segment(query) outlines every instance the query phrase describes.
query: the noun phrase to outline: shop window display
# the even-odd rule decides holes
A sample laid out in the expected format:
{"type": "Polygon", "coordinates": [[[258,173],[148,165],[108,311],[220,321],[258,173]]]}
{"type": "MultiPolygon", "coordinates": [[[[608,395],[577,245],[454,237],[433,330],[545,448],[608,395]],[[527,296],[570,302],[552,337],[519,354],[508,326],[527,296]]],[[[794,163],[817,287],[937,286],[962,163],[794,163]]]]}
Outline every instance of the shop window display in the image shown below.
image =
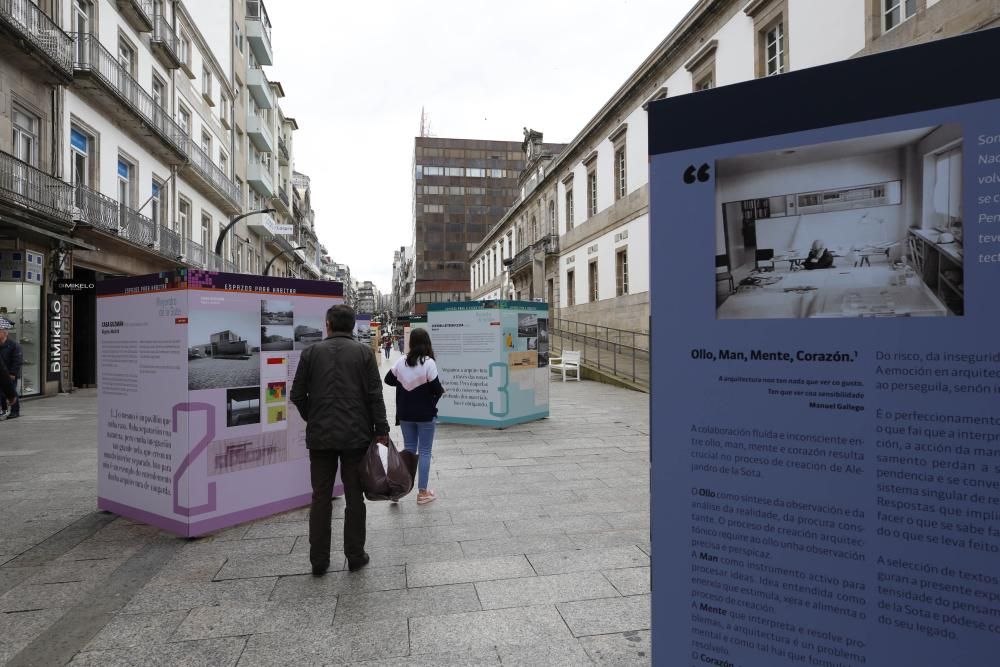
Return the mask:
{"type": "Polygon", "coordinates": [[[43,256],[29,251],[7,251],[0,251],[0,302],[0,316],[14,325],[7,331],[10,338],[21,345],[25,358],[18,390],[21,395],[28,396],[40,394],[42,386],[41,370],[42,348],[42,333],[41,324],[43,256]]]}

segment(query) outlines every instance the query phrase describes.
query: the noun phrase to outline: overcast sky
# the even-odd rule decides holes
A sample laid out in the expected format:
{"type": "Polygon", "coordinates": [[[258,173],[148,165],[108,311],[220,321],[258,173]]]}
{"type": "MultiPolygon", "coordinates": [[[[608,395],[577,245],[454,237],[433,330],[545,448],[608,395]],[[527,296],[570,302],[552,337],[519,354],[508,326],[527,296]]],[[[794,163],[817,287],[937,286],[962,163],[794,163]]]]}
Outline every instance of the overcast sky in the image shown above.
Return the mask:
{"type": "Polygon", "coordinates": [[[273,27],[274,66],[268,69],[269,78],[282,82],[286,95],[281,108],[300,123],[293,144],[294,168],[311,176],[318,234],[335,261],[349,264],[355,280],[372,280],[384,292],[391,287],[393,250],[410,244],[413,140],[418,133],[421,106],[427,111],[433,136],[522,141],[524,125],[543,132],[545,142],[568,143],[695,3],[691,0],[492,0],[434,0],[427,2],[350,3],[325,0],[271,0],[266,3],[273,27]]]}

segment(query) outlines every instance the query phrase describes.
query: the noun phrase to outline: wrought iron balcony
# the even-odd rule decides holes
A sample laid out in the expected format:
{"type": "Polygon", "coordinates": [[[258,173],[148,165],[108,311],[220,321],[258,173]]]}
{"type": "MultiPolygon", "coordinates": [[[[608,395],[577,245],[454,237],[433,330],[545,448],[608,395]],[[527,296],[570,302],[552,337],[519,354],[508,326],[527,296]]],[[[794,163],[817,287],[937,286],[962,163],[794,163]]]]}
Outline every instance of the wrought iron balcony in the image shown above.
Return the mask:
{"type": "Polygon", "coordinates": [[[69,80],[73,74],[73,38],[65,32],[31,0],[0,0],[0,25],[20,39],[21,46],[0,35],[0,42],[4,43],[4,52],[18,50],[23,46],[40,59],[63,80],[69,80]]]}
{"type": "Polygon", "coordinates": [[[137,245],[145,247],[154,247],[156,240],[156,225],[151,219],[101,193],[84,186],[77,186],[73,195],[78,220],[108,233],[114,234],[137,245]]]}
{"type": "Polygon", "coordinates": [[[203,193],[210,197],[228,213],[237,213],[240,209],[241,194],[238,186],[214,163],[209,155],[190,138],[185,137],[186,151],[189,160],[185,165],[185,169],[197,176],[197,183],[205,187],[199,188],[203,193]]]}
{"type": "Polygon", "coordinates": [[[71,224],[72,188],[68,184],[4,152],[0,152],[0,202],[7,206],[11,205],[26,212],[44,216],[67,224],[71,224]]]}
{"type": "Polygon", "coordinates": [[[279,199],[284,206],[287,211],[291,211],[289,197],[286,188],[287,188],[287,184],[280,189],[279,188],[278,197],[279,199]]]}
{"type": "Polygon", "coordinates": [[[186,157],[185,146],[187,139],[182,130],[164,109],[141,86],[110,52],[101,44],[95,35],[88,33],[73,33],[77,43],[74,67],[81,76],[75,82],[96,101],[114,114],[114,120],[118,120],[136,130],[140,138],[150,138],[147,147],[171,162],[176,163],[178,159],[186,157]]]}
{"type": "Polygon", "coordinates": [[[183,240],[180,234],[172,230],[165,226],[161,225],[158,230],[159,234],[159,249],[160,253],[169,258],[175,260],[183,255],[183,240]]]}
{"type": "Polygon", "coordinates": [[[202,267],[205,265],[205,251],[203,246],[191,239],[187,239],[185,242],[185,250],[184,254],[186,262],[191,265],[202,267]]]}
{"type": "Polygon", "coordinates": [[[532,245],[529,245],[517,253],[516,253],[510,266],[509,270],[512,275],[522,269],[531,265],[534,254],[534,249],[532,245]]]}
{"type": "Polygon", "coordinates": [[[509,270],[512,275],[531,265],[534,259],[541,253],[546,256],[558,255],[559,249],[559,235],[551,234],[540,238],[517,253],[514,257],[509,270]]]}
{"type": "Polygon", "coordinates": [[[152,0],[117,0],[117,7],[130,26],[138,32],[149,32],[153,30],[153,21],[154,13],[152,0]]]}
{"type": "Polygon", "coordinates": [[[290,155],[288,147],[286,142],[282,136],[279,136],[278,142],[279,154],[279,159],[281,164],[285,165],[289,164],[290,160],[290,155]]]}
{"type": "Polygon", "coordinates": [[[257,61],[262,65],[273,65],[271,41],[271,26],[264,4],[258,0],[247,0],[246,9],[246,34],[249,45],[257,61]]]}
{"type": "Polygon", "coordinates": [[[155,18],[153,34],[150,41],[151,50],[164,67],[168,69],[176,69],[180,67],[181,63],[179,48],[179,39],[164,15],[157,15],[155,18]]]}

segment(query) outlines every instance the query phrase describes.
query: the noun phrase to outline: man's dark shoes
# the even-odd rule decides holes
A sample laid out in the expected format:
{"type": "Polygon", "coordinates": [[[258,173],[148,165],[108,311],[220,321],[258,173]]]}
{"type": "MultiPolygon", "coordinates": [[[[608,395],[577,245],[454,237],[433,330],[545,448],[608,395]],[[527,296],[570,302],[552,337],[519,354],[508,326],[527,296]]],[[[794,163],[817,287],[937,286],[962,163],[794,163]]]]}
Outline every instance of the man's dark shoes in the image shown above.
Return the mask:
{"type": "Polygon", "coordinates": [[[348,558],[348,567],[349,571],[354,572],[359,570],[364,567],[369,563],[370,559],[369,555],[365,552],[360,559],[353,560],[348,558]]]}
{"type": "Polygon", "coordinates": [[[329,561],[327,560],[320,564],[312,566],[312,572],[313,576],[323,576],[327,571],[329,567],[329,561]]]}

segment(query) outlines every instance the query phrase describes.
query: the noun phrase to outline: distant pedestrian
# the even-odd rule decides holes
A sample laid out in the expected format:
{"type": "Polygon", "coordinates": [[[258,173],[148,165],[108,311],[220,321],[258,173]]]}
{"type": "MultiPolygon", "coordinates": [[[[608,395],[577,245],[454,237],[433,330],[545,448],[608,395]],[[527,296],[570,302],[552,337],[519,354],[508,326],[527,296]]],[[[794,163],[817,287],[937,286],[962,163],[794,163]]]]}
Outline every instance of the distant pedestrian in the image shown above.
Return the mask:
{"type": "Polygon", "coordinates": [[[331,497],[339,460],[346,499],[343,543],[349,570],[353,572],[365,566],[370,560],[364,549],[366,536],[366,510],[360,477],[360,466],[365,453],[372,440],[389,445],[389,430],[377,363],[371,346],[351,340],[356,317],[354,309],[346,305],[330,307],[326,314],[327,338],[306,348],[302,353],[289,397],[307,423],[306,442],[310,457],[312,501],[309,517],[310,559],[314,576],[321,576],[328,570],[331,550],[331,497]]]}
{"type": "Polygon", "coordinates": [[[436,499],[434,491],[428,488],[428,482],[438,401],[445,391],[440,382],[430,337],[425,329],[415,329],[409,337],[409,352],[395,363],[384,378],[386,384],[396,387],[396,412],[403,435],[405,449],[418,453],[418,490],[417,503],[423,505],[436,499]]]}
{"type": "Polygon", "coordinates": [[[8,332],[12,324],[5,318],[0,318],[0,358],[6,368],[3,372],[4,376],[14,385],[14,400],[9,399],[5,391],[0,398],[0,412],[7,411],[7,419],[19,418],[21,405],[20,401],[16,400],[16,385],[21,376],[23,361],[23,352],[21,346],[10,337],[8,332]]]}
{"type": "Polygon", "coordinates": [[[397,340],[399,352],[402,354],[404,351],[404,338],[400,335],[397,340]]]}
{"type": "Polygon", "coordinates": [[[391,337],[387,336],[383,342],[383,348],[386,360],[389,359],[391,354],[392,344],[391,337]]]}

